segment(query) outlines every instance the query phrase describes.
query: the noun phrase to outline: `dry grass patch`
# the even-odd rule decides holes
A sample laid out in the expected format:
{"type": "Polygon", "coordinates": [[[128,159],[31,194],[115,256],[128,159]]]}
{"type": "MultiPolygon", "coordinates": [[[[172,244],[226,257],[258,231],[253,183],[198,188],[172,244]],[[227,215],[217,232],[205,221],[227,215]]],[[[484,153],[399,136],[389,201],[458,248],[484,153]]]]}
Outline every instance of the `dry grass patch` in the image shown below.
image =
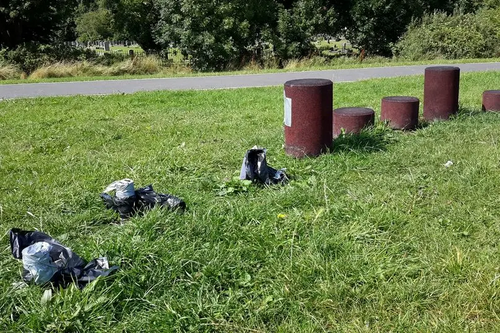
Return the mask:
{"type": "Polygon", "coordinates": [[[12,65],[3,65],[5,66],[0,66],[0,80],[6,80],[23,78],[23,74],[24,74],[21,70],[16,67],[12,65]]]}
{"type": "Polygon", "coordinates": [[[169,66],[165,66],[159,58],[155,56],[147,56],[145,57],[137,57],[123,61],[111,66],[105,66],[96,64],[89,62],[60,62],[41,67],[37,69],[30,75],[29,79],[39,79],[52,78],[73,77],[100,76],[142,75],[149,75],[163,73],[190,73],[191,69],[182,64],[173,64],[169,66]]]}

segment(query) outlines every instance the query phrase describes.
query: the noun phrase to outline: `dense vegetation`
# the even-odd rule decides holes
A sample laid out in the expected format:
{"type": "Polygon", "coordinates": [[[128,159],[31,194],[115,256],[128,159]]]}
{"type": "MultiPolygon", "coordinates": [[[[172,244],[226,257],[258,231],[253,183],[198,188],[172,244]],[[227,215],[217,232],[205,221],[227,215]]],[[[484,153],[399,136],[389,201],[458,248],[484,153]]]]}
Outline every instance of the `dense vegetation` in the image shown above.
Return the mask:
{"type": "MultiPolygon", "coordinates": [[[[499,20],[500,11],[491,10],[488,22],[483,22],[485,8],[499,8],[500,0],[345,0],[339,1],[321,0],[102,0],[26,1],[14,0],[0,6],[0,46],[4,53],[15,51],[21,54],[43,51],[45,44],[53,45],[64,40],[92,41],[110,39],[122,39],[135,40],[146,52],[166,55],[172,47],[179,51],[195,70],[218,70],[237,67],[250,61],[261,63],[269,59],[278,62],[315,55],[317,51],[312,42],[317,36],[322,35],[334,38],[345,37],[364,55],[392,56],[393,51],[408,58],[438,56],[448,57],[494,56],[496,51],[490,47],[495,41],[484,40],[490,37],[479,37],[497,31],[494,26],[499,20]],[[442,50],[441,42],[448,43],[443,36],[453,35],[450,40],[458,46],[462,39],[471,38],[467,42],[472,46],[458,52],[442,50]],[[464,20],[467,28],[451,29],[443,27],[435,33],[427,34],[424,26],[435,25],[458,26],[464,20]],[[412,50],[426,55],[408,55],[412,50]],[[418,50],[427,46],[431,51],[418,50]],[[400,42],[409,25],[410,29],[400,42]]],[[[62,58],[71,59],[88,59],[89,55],[66,52],[62,58]]],[[[12,62],[16,55],[1,58],[12,62]]],[[[33,67],[22,63],[23,69],[33,67]]],[[[55,62],[62,57],[53,57],[55,62]]]]}
{"type": "Polygon", "coordinates": [[[483,58],[500,55],[500,6],[496,9],[481,10],[475,14],[469,13],[457,13],[453,15],[448,15],[444,13],[436,13],[423,17],[420,21],[412,23],[401,41],[397,43],[394,50],[396,54],[404,58],[414,60],[443,58],[448,59],[467,58],[483,58]]]}

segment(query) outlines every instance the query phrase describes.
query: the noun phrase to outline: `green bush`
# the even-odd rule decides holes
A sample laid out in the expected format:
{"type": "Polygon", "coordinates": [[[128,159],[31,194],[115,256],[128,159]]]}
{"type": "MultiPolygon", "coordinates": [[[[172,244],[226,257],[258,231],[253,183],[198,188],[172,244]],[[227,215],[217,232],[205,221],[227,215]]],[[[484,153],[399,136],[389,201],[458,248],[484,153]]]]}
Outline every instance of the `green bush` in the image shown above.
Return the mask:
{"type": "Polygon", "coordinates": [[[100,58],[96,52],[91,50],[73,47],[61,44],[57,45],[50,45],[34,44],[35,43],[21,45],[14,49],[0,49],[0,62],[11,64],[17,66],[25,72],[29,74],[37,68],[49,64],[64,61],[96,61],[100,58]]]}
{"type": "Polygon", "coordinates": [[[474,14],[465,14],[457,13],[453,15],[449,15],[442,13],[436,13],[424,16],[421,21],[412,23],[403,37],[393,48],[394,55],[411,60],[421,60],[441,58],[447,59],[470,58],[486,58],[500,56],[500,8],[492,10],[482,10],[474,14]]]}

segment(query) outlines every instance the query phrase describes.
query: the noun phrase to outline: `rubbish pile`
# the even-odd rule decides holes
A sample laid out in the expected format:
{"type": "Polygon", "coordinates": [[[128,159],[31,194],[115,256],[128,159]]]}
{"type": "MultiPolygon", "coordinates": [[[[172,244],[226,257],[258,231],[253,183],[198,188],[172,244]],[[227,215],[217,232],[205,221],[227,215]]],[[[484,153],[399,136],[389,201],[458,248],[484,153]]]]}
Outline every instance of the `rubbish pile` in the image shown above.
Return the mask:
{"type": "Polygon", "coordinates": [[[168,208],[172,210],[185,210],[186,204],[183,200],[175,196],[167,194],[156,193],[151,185],[135,190],[133,180],[129,179],[123,179],[114,182],[107,186],[105,190],[100,195],[105,204],[106,208],[116,210],[122,219],[126,219],[140,212],[143,212],[156,206],[168,208]],[[112,196],[107,193],[114,191],[116,195],[112,196]]]}
{"type": "MultiPolygon", "coordinates": [[[[37,231],[29,231],[13,228],[10,232],[10,243],[12,255],[17,259],[22,260],[23,266],[23,271],[22,275],[25,282],[33,282],[38,285],[44,285],[50,283],[56,287],[60,286],[65,287],[71,283],[75,283],[81,288],[101,276],[108,276],[117,270],[118,266],[110,267],[106,257],[97,258],[87,263],[70,249],[45,233],[37,231]]],[[[119,213],[121,218],[125,219],[153,208],[157,206],[163,208],[184,211],[187,204],[181,199],[170,194],[156,193],[151,185],[136,190],[133,180],[127,178],[110,183],[100,195],[106,207],[119,213]],[[114,195],[108,194],[114,191],[114,195]]],[[[277,170],[267,165],[266,156],[266,149],[255,146],[246,152],[241,168],[240,179],[268,185],[287,183],[288,179],[284,169],[277,170]]]]}
{"type": "Polygon", "coordinates": [[[60,286],[64,287],[73,282],[78,284],[79,288],[85,287],[85,285],[101,276],[108,276],[117,270],[118,266],[109,267],[108,260],[104,257],[95,259],[87,263],[70,249],[48,235],[38,231],[26,231],[15,228],[10,230],[10,241],[11,251],[14,258],[22,260],[24,269],[22,274],[24,282],[33,282],[38,285],[43,285],[50,282],[56,286],[60,286]]]}

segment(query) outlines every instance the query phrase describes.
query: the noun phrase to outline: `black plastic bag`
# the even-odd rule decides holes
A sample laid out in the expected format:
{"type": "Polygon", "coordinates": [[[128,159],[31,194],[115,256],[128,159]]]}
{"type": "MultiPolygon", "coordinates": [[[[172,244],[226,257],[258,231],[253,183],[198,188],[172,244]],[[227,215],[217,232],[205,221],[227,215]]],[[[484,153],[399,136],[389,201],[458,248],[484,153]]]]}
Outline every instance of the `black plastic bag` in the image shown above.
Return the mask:
{"type": "Polygon", "coordinates": [[[27,282],[33,282],[39,285],[43,285],[47,283],[51,283],[56,286],[60,286],[64,287],[73,282],[77,283],[81,289],[88,283],[100,276],[107,276],[116,271],[118,266],[109,267],[107,259],[105,257],[92,260],[88,264],[69,248],[61,244],[56,240],[44,233],[36,231],[25,231],[14,227],[10,232],[10,241],[11,251],[14,258],[19,259],[23,261],[23,280],[27,282]]]}
{"type": "Polygon", "coordinates": [[[137,198],[137,202],[136,206],[141,210],[146,209],[150,209],[157,205],[171,209],[178,209],[185,210],[186,206],[185,202],[179,198],[168,194],[156,193],[153,189],[152,184],[134,191],[137,198]]]}
{"type": "Polygon", "coordinates": [[[172,210],[184,210],[186,206],[185,202],[181,199],[172,195],[159,193],[155,193],[151,184],[135,191],[133,181],[129,179],[123,179],[123,180],[112,182],[100,195],[105,204],[106,208],[116,210],[122,219],[126,219],[138,213],[152,208],[156,206],[168,208],[172,210]],[[115,196],[111,196],[105,192],[116,190],[115,196]]]}
{"type": "Polygon", "coordinates": [[[120,199],[115,196],[113,197],[106,193],[101,193],[100,196],[104,202],[107,209],[112,209],[119,213],[120,217],[124,219],[128,218],[134,215],[137,210],[136,203],[137,203],[137,199],[135,195],[130,197],[120,199]]]}
{"type": "Polygon", "coordinates": [[[282,184],[287,183],[288,179],[284,169],[277,170],[267,165],[266,154],[267,150],[263,148],[254,147],[247,151],[244,157],[240,173],[240,179],[244,180],[244,179],[262,183],[267,185],[276,184],[282,184]]]}

